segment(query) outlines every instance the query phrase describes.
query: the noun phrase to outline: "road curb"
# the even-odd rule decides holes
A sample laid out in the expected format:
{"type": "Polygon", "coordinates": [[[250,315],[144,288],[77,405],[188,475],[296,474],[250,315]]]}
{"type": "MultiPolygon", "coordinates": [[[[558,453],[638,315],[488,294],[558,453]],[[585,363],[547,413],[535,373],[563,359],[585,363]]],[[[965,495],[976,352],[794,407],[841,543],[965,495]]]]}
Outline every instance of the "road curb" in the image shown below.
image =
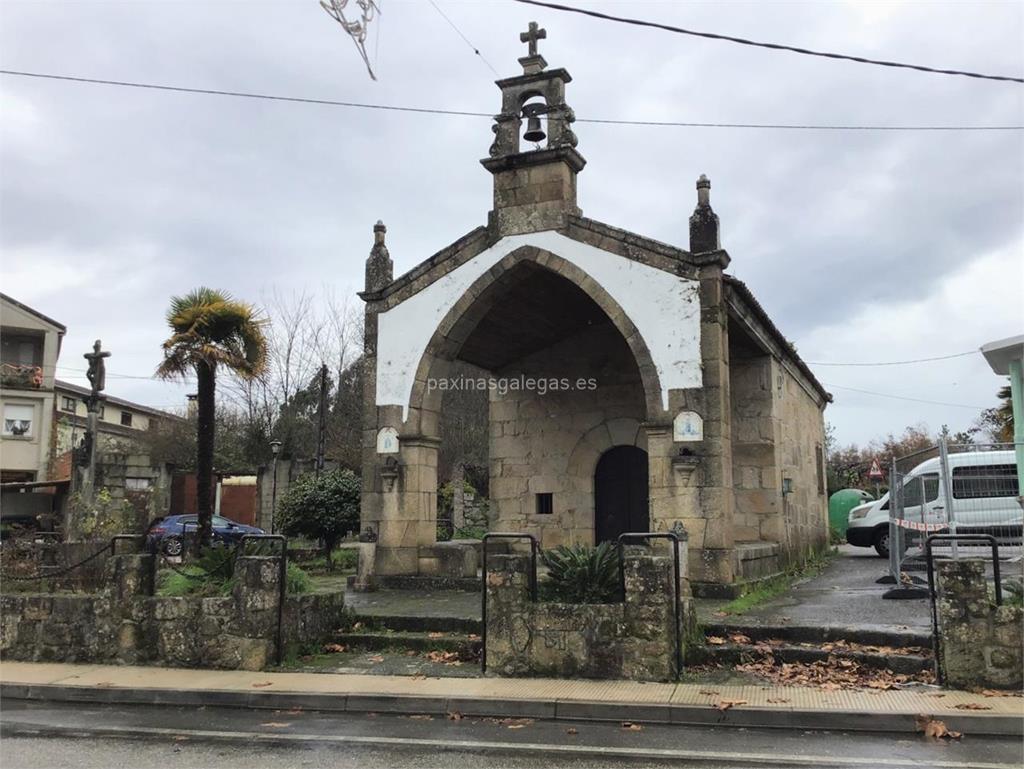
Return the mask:
{"type": "MultiPolygon", "coordinates": [[[[736,706],[723,710],[709,706],[574,700],[551,698],[526,699],[390,694],[361,694],[282,691],[242,691],[207,689],[180,689],[103,687],[5,682],[0,683],[0,699],[108,704],[227,707],[276,710],[301,709],[310,711],[445,715],[454,711],[469,717],[502,717],[609,722],[629,721],[680,725],[865,732],[916,733],[916,714],[904,713],[827,710],[777,709],[736,706]]],[[[952,730],[979,736],[1024,737],[1024,719],[1016,716],[968,713],[962,715],[945,713],[938,717],[952,730]]]]}

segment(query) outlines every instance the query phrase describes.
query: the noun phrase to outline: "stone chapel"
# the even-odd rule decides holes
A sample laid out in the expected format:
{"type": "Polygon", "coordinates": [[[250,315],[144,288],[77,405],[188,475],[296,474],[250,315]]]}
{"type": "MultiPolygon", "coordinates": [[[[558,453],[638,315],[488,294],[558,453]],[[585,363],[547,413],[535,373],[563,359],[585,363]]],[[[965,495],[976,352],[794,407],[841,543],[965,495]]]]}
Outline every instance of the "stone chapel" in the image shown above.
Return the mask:
{"type": "Polygon", "coordinates": [[[521,38],[531,46],[520,75],[496,81],[503,97],[484,167],[493,177],[493,203],[486,222],[395,279],[382,223],[374,226],[374,244],[366,264],[365,323],[362,527],[376,535],[372,572],[381,576],[438,575],[442,569],[435,541],[443,380],[454,360],[469,362],[489,374],[490,529],[534,534],[543,547],[614,540],[624,531],[677,531],[688,536],[688,575],[696,593],[728,594],[744,582],[772,574],[828,540],[823,412],[831,398],[745,285],[726,272],[731,256],[722,248],[707,177],[699,177],[686,250],[585,217],[577,204],[577,176],[584,168],[565,91],[572,78],[565,69],[549,69],[536,44],[545,34],[533,24],[521,38]]]}

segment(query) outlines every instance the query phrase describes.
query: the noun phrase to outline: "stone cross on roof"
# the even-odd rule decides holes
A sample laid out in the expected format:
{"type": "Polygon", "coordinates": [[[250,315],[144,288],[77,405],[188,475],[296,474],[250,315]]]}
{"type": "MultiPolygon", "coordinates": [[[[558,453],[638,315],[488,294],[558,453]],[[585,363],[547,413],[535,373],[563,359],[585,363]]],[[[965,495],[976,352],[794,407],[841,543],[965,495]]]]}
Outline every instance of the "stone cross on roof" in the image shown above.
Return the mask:
{"type": "Polygon", "coordinates": [[[528,43],[529,47],[528,52],[529,56],[538,56],[538,41],[541,39],[546,39],[546,30],[542,28],[538,28],[537,22],[531,21],[528,27],[528,31],[520,33],[520,40],[524,43],[528,43]]]}

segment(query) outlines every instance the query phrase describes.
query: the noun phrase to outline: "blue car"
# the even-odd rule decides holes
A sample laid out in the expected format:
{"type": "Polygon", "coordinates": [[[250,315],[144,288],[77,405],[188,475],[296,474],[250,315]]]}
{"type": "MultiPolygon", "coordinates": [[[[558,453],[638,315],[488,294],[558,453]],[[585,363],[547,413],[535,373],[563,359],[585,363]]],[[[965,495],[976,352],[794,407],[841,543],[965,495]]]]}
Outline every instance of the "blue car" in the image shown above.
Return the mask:
{"type": "MultiPolygon", "coordinates": [[[[173,515],[159,518],[152,522],[147,532],[147,541],[155,548],[159,548],[165,554],[173,557],[180,556],[184,549],[185,535],[194,536],[198,528],[198,515],[173,515]]],[[[264,529],[239,523],[218,515],[212,516],[213,540],[214,545],[236,544],[245,534],[264,534],[264,529]]]]}

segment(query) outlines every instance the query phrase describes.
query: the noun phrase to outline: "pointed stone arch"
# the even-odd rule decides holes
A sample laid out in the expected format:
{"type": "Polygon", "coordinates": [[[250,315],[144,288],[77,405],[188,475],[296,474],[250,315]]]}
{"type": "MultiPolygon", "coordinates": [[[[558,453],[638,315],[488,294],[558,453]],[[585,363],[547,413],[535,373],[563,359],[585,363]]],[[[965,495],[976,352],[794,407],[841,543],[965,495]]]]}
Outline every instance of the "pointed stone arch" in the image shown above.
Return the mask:
{"type": "Polygon", "coordinates": [[[579,288],[602,310],[625,341],[636,363],[642,384],[647,419],[654,420],[664,416],[661,384],[657,369],[647,344],[637,327],[608,291],[576,264],[550,251],[530,245],[524,245],[510,252],[471,284],[438,324],[419,361],[408,404],[408,414],[403,432],[434,438],[438,437],[438,419],[443,393],[428,386],[428,381],[445,377],[452,361],[457,357],[462,346],[481,320],[501,298],[505,289],[518,279],[516,267],[525,262],[530,262],[563,278],[579,288]]]}

